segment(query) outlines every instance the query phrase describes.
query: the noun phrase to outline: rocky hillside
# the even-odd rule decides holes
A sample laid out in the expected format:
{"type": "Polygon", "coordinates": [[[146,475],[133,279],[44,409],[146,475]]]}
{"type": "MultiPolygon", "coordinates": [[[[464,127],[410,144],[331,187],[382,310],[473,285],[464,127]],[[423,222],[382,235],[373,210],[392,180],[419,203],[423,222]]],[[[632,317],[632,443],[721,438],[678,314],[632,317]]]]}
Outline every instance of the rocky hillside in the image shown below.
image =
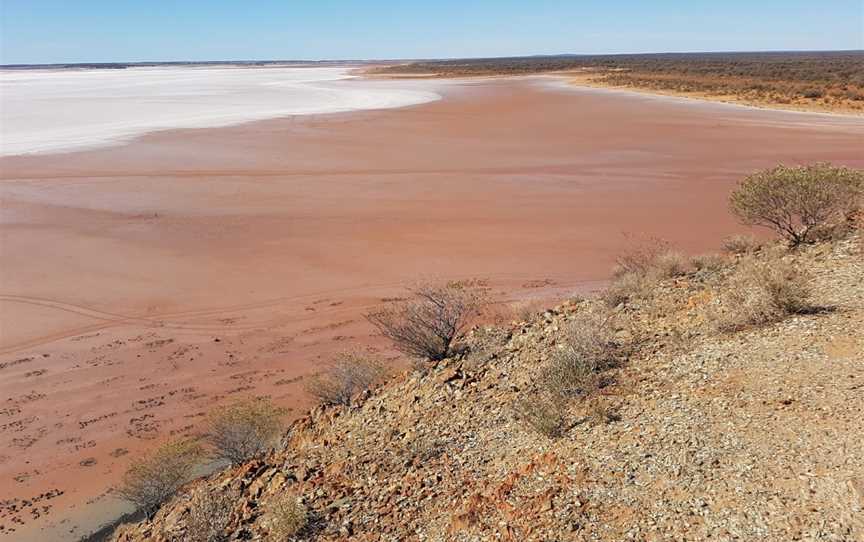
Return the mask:
{"type": "Polygon", "coordinates": [[[280,450],[267,457],[192,483],[149,521],[118,528],[114,541],[169,540],[206,540],[190,528],[190,502],[202,493],[235,495],[225,522],[225,540],[270,540],[267,504],[285,495],[295,495],[308,512],[308,523],[292,539],[377,541],[566,540],[860,541],[864,539],[864,265],[860,236],[842,241],[821,243],[783,254],[782,259],[807,269],[815,309],[769,324],[717,332],[709,310],[723,294],[742,258],[767,259],[773,251],[765,248],[755,256],[734,256],[657,283],[645,294],[608,310],[601,300],[574,300],[527,321],[501,329],[477,329],[470,334],[466,353],[423,371],[408,371],[355,399],[353,406],[320,408],[292,425],[280,450]],[[609,311],[617,342],[627,345],[625,360],[608,371],[595,394],[568,403],[562,435],[551,438],[535,431],[521,418],[515,405],[542,392],[540,374],[560,344],[568,323],[591,311],[609,311]]]}

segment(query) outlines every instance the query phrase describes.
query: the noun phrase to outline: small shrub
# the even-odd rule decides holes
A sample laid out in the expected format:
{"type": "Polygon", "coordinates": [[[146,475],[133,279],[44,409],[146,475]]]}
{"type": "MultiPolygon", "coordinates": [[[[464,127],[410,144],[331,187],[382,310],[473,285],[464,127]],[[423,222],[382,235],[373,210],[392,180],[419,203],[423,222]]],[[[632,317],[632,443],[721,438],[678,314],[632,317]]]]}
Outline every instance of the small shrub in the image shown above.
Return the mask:
{"type": "Polygon", "coordinates": [[[688,272],[688,262],[682,254],[670,248],[667,242],[657,239],[649,240],[634,244],[619,256],[616,260],[616,265],[610,285],[601,293],[601,297],[608,306],[613,307],[625,302],[641,297],[647,296],[653,286],[659,281],[683,275],[688,272]]]}
{"type": "Polygon", "coordinates": [[[136,506],[151,518],[161,504],[176,493],[181,486],[192,478],[195,467],[203,456],[203,450],[197,442],[189,440],[173,440],[164,444],[146,456],[133,462],[124,474],[121,484],[116,489],[118,495],[136,506]]]}
{"type": "Polygon", "coordinates": [[[781,165],[771,169],[759,171],[743,179],[730,196],[730,209],[744,224],[764,226],[772,229],[794,246],[807,242],[813,229],[826,225],[854,209],[859,203],[864,186],[864,172],[844,167],[836,167],[824,162],[814,165],[791,167],[781,165]]]}
{"type": "Polygon", "coordinates": [[[541,373],[540,382],[544,389],[560,397],[572,397],[589,394],[601,386],[601,373],[617,364],[621,353],[619,346],[615,341],[609,326],[608,320],[592,314],[583,314],[569,326],[563,344],[554,352],[550,363],[541,373]]]}
{"type": "Polygon", "coordinates": [[[660,239],[654,238],[635,240],[630,238],[630,246],[619,255],[616,259],[616,267],[613,273],[614,276],[618,276],[630,274],[645,276],[652,272],[658,259],[664,254],[670,251],[668,243],[660,239]]]}
{"type": "Polygon", "coordinates": [[[751,235],[734,235],[723,240],[722,249],[728,253],[738,255],[751,254],[756,252],[761,248],[761,244],[756,238],[751,235]]]}
{"type": "Polygon", "coordinates": [[[384,365],[361,354],[349,352],[340,354],[334,361],[329,364],[323,373],[310,378],[306,386],[307,392],[324,404],[332,404],[349,405],[352,399],[357,393],[370,388],[384,377],[387,371],[384,365]]]}
{"type": "Polygon", "coordinates": [[[864,211],[860,211],[852,217],[852,234],[858,238],[859,251],[864,252],[864,211]]]}
{"type": "Polygon", "coordinates": [[[268,504],[265,509],[264,520],[268,532],[267,540],[274,542],[283,542],[300,533],[306,526],[308,522],[308,514],[306,509],[296,496],[288,494],[277,497],[268,504]]]}
{"type": "Polygon", "coordinates": [[[824,93],[823,89],[815,88],[808,88],[802,91],[802,96],[809,99],[817,99],[823,97],[824,93]]]}
{"type": "Polygon", "coordinates": [[[782,259],[775,259],[767,262],[748,261],[741,264],[726,286],[724,292],[720,297],[720,308],[709,315],[718,330],[731,331],[742,329],[749,326],[765,324],[781,320],[789,315],[808,312],[812,310],[810,302],[811,293],[808,283],[809,277],[800,269],[782,259]]]}
{"type": "Polygon", "coordinates": [[[621,416],[617,409],[611,405],[608,401],[601,397],[599,397],[589,403],[588,408],[588,420],[594,425],[603,425],[616,422],[621,421],[621,416]]]}
{"type": "Polygon", "coordinates": [[[715,272],[723,268],[727,263],[726,258],[719,254],[711,253],[698,255],[691,257],[691,264],[696,271],[701,271],[711,273],[715,272]]]}
{"type": "Polygon", "coordinates": [[[523,301],[515,302],[511,305],[512,313],[512,319],[518,322],[529,322],[536,318],[543,309],[544,307],[543,303],[537,300],[527,300],[523,301]]]}
{"type": "Polygon", "coordinates": [[[560,437],[564,432],[564,426],[566,404],[562,397],[552,395],[547,397],[536,396],[518,401],[513,406],[516,417],[534,431],[542,435],[552,439],[560,437]]]}
{"type": "Polygon", "coordinates": [[[681,253],[671,250],[666,250],[657,255],[649,271],[649,275],[653,276],[656,280],[660,280],[682,276],[688,274],[688,264],[687,260],[681,253]]]}
{"type": "Polygon", "coordinates": [[[418,465],[422,465],[434,460],[441,456],[446,450],[446,443],[431,437],[416,437],[403,444],[400,451],[400,455],[406,459],[406,463],[418,465]]]}
{"type": "Polygon", "coordinates": [[[846,239],[854,235],[857,231],[861,231],[862,218],[864,215],[859,211],[848,214],[845,220],[821,226],[815,227],[810,234],[810,239],[817,242],[838,241],[846,239]]]}
{"type": "Polygon", "coordinates": [[[218,407],[210,413],[207,420],[208,428],[207,439],[214,448],[216,457],[226,460],[235,465],[246,461],[267,452],[271,448],[283,429],[282,417],[286,414],[284,410],[274,405],[268,398],[256,398],[239,401],[229,405],[218,407]]]}
{"type": "Polygon", "coordinates": [[[573,397],[589,395],[602,386],[602,373],[616,365],[622,353],[620,346],[615,342],[608,317],[590,313],[581,313],[569,326],[562,344],[552,355],[548,366],[542,370],[537,381],[538,392],[516,402],[513,408],[518,419],[537,432],[551,438],[558,438],[565,430],[565,416],[568,403],[573,397]]]}
{"type": "Polygon", "coordinates": [[[499,327],[490,327],[486,326],[478,329],[472,333],[470,343],[470,349],[467,354],[463,359],[464,366],[470,371],[475,371],[486,365],[490,361],[498,357],[512,335],[507,330],[499,327]]]}
{"type": "Polygon", "coordinates": [[[610,307],[615,307],[621,304],[643,296],[650,290],[651,283],[647,278],[636,273],[633,272],[616,275],[609,284],[600,294],[601,299],[610,307]]]}
{"type": "Polygon", "coordinates": [[[229,540],[230,536],[229,530],[234,509],[238,496],[236,492],[230,491],[219,492],[203,491],[193,497],[186,522],[186,528],[182,542],[221,542],[229,540]]]}
{"type": "Polygon", "coordinates": [[[427,283],[410,289],[411,298],[366,315],[367,320],[371,323],[386,337],[393,341],[396,348],[406,354],[435,361],[445,359],[451,355],[455,344],[463,337],[471,318],[484,303],[484,296],[473,283],[451,282],[443,285],[427,283]]]}

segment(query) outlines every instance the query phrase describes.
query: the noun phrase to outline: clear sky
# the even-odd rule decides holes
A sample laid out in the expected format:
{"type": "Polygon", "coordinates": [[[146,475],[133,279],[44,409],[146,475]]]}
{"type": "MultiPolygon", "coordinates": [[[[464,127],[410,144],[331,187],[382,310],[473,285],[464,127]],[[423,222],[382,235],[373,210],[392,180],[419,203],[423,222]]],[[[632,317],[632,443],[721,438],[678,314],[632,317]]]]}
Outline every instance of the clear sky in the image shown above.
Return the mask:
{"type": "Polygon", "coordinates": [[[0,0],[0,63],[22,63],[252,59],[428,58],[573,53],[696,51],[864,49],[864,0],[523,0],[430,0],[424,1],[366,0],[345,1],[329,0],[175,0],[0,0]]]}

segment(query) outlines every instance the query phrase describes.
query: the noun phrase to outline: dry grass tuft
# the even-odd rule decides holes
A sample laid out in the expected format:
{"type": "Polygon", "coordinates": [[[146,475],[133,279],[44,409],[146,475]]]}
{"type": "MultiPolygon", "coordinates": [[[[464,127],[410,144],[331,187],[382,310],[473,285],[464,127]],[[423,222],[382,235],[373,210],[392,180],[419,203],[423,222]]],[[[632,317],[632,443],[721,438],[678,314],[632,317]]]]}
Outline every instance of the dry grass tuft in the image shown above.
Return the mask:
{"type": "Polygon", "coordinates": [[[613,307],[632,300],[647,297],[655,284],[660,281],[686,274],[689,269],[688,261],[682,254],[670,248],[667,242],[657,239],[650,239],[645,241],[634,244],[617,258],[612,282],[601,294],[601,298],[608,306],[613,307]]]}
{"type": "Polygon", "coordinates": [[[381,363],[359,352],[346,352],[337,356],[327,367],[323,373],[311,377],[306,384],[306,391],[323,404],[340,405],[349,405],[353,397],[362,391],[370,388],[382,380],[387,373],[387,367],[381,363]]]}
{"type": "Polygon", "coordinates": [[[728,261],[723,255],[714,253],[708,253],[691,257],[690,262],[691,266],[697,271],[712,273],[716,272],[722,269],[727,265],[728,261]]]}
{"type": "Polygon", "coordinates": [[[752,235],[734,235],[724,239],[722,245],[722,250],[730,254],[739,255],[753,254],[761,249],[762,243],[752,235]]]}
{"type": "Polygon", "coordinates": [[[615,340],[607,317],[591,314],[582,314],[570,325],[562,344],[552,355],[550,364],[541,372],[539,382],[543,389],[557,396],[568,398],[590,394],[602,385],[601,373],[615,366],[620,361],[621,349],[615,340]]]}
{"type": "Polygon", "coordinates": [[[533,320],[544,310],[545,306],[543,302],[538,300],[525,300],[512,303],[511,307],[514,320],[521,323],[524,322],[529,322],[533,320]]]}
{"type": "Polygon", "coordinates": [[[305,507],[295,495],[287,494],[279,497],[272,501],[266,506],[264,520],[268,533],[266,540],[273,542],[284,542],[299,534],[306,526],[309,520],[308,513],[305,507]]]}
{"type": "Polygon", "coordinates": [[[446,451],[446,443],[433,437],[422,436],[413,438],[401,446],[400,455],[407,459],[407,463],[418,465],[423,465],[440,457],[446,451]]]}
{"type": "Polygon", "coordinates": [[[186,529],[182,538],[182,542],[223,542],[230,539],[229,527],[231,523],[232,515],[239,496],[235,491],[215,492],[202,491],[193,498],[189,511],[189,515],[186,521],[186,529]]]}
{"type": "Polygon", "coordinates": [[[844,220],[817,227],[810,231],[810,239],[815,242],[836,242],[851,238],[864,230],[864,211],[860,210],[856,210],[846,215],[844,220]]]}
{"type": "Polygon", "coordinates": [[[719,331],[733,331],[779,321],[789,315],[809,312],[813,310],[808,274],[785,259],[777,258],[767,261],[750,260],[742,262],[728,282],[719,298],[719,308],[715,305],[709,313],[708,317],[719,331]]]}
{"type": "Polygon", "coordinates": [[[656,280],[662,280],[686,275],[689,271],[688,261],[686,257],[679,252],[669,249],[658,254],[649,269],[648,274],[656,280]]]}
{"type": "Polygon", "coordinates": [[[550,395],[548,396],[537,396],[519,400],[514,404],[513,409],[517,419],[536,432],[551,439],[558,438],[563,435],[565,428],[566,401],[558,396],[550,395]]]}
{"type": "MultiPolygon", "coordinates": [[[[516,402],[513,407],[516,417],[534,431],[551,438],[557,438],[565,432],[568,405],[573,398],[593,396],[605,383],[604,372],[618,365],[623,354],[623,348],[615,340],[610,321],[611,317],[592,313],[582,313],[570,325],[560,346],[551,356],[549,364],[542,369],[536,383],[538,388],[537,392],[516,402]]],[[[616,415],[611,409],[607,409],[610,420],[616,415]]]]}
{"type": "Polygon", "coordinates": [[[242,400],[229,405],[218,407],[209,414],[207,419],[208,429],[207,439],[214,449],[216,457],[226,460],[235,465],[266,453],[280,435],[284,426],[282,419],[286,413],[284,409],[278,408],[266,397],[242,400]]]}
{"type": "Polygon", "coordinates": [[[474,371],[479,369],[498,356],[512,335],[507,329],[496,327],[482,327],[473,332],[471,336],[470,345],[467,355],[463,358],[466,369],[474,371]]]}
{"type": "Polygon", "coordinates": [[[124,474],[121,484],[116,489],[117,495],[138,507],[150,518],[162,503],[174,495],[181,486],[193,477],[194,470],[204,455],[203,449],[197,442],[186,439],[168,441],[144,457],[134,461],[124,474]]]}
{"type": "Polygon", "coordinates": [[[614,277],[631,274],[644,276],[651,275],[656,275],[662,278],[669,278],[686,272],[686,262],[680,254],[670,248],[668,242],[655,238],[632,241],[629,248],[620,254],[616,260],[616,267],[613,272],[614,277]]]}
{"type": "Polygon", "coordinates": [[[614,277],[609,286],[600,293],[601,298],[607,306],[614,307],[635,299],[646,296],[650,289],[651,283],[643,276],[632,273],[619,275],[614,277]]]}
{"type": "Polygon", "coordinates": [[[613,406],[608,400],[602,397],[598,397],[588,403],[588,421],[593,425],[603,425],[620,421],[622,419],[618,409],[613,406]]]}

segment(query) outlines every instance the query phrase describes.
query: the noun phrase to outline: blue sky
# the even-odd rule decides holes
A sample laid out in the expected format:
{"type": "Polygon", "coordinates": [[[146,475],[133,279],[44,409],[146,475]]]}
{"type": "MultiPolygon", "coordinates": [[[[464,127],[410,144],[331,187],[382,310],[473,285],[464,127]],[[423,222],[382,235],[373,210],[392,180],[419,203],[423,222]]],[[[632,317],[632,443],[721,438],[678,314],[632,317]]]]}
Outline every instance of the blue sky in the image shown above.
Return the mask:
{"type": "Polygon", "coordinates": [[[443,0],[419,2],[374,0],[341,1],[331,0],[283,1],[271,0],[0,0],[0,63],[20,63],[253,59],[427,58],[543,54],[690,51],[863,49],[864,45],[864,0],[734,0],[718,1],[682,0],[651,1],[549,0],[443,0]]]}

